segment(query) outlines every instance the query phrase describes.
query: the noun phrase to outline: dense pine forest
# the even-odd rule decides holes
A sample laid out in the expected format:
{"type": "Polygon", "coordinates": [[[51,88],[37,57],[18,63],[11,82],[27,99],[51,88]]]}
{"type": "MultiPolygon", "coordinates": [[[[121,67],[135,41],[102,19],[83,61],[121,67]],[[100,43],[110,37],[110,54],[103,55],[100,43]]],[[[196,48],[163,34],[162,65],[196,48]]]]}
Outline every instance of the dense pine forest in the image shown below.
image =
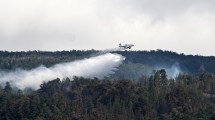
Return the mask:
{"type": "MultiPolygon", "coordinates": [[[[0,119],[16,120],[17,119],[33,119],[41,120],[45,119],[92,120],[107,120],[111,119],[116,120],[120,119],[123,120],[177,120],[181,119],[186,120],[194,119],[205,120],[215,120],[215,57],[198,56],[179,54],[168,51],[156,50],[158,51],[124,51],[116,52],[126,57],[124,63],[120,65],[116,73],[103,79],[93,78],[95,79],[90,79],[79,77],[75,77],[72,79],[67,78],[62,80],[58,78],[57,79],[42,83],[39,90],[30,90],[32,89],[21,90],[12,87],[8,81],[5,86],[0,86],[0,119]],[[180,73],[174,78],[168,76],[167,69],[176,66],[180,68],[180,73]]],[[[94,50],[82,51],[74,50],[72,51],[66,51],[46,52],[42,51],[14,52],[0,51],[0,69],[3,71],[7,71],[14,70],[18,68],[29,70],[42,65],[49,67],[57,63],[73,61],[78,60],[96,55],[99,51],[94,50]]]]}
{"type": "MultiPolygon", "coordinates": [[[[153,70],[157,68],[170,68],[174,66],[180,67],[180,70],[183,72],[194,74],[198,73],[205,72],[215,73],[215,57],[213,56],[208,56],[190,55],[178,54],[174,52],[169,51],[155,50],[157,51],[151,50],[153,51],[122,51],[114,52],[120,54],[126,57],[123,68],[131,68],[137,70],[141,70],[136,67],[137,66],[141,66],[145,69],[148,69],[153,70]]],[[[58,51],[54,52],[40,51],[16,52],[0,51],[0,69],[3,70],[10,70],[18,68],[27,69],[31,69],[39,66],[40,65],[44,65],[48,67],[49,67],[57,63],[63,62],[67,62],[81,59],[93,56],[98,55],[99,51],[95,50],[89,50],[85,51],[79,50],[73,50],[69,51],[58,51]]],[[[119,67],[122,68],[123,65],[119,67]]]]}

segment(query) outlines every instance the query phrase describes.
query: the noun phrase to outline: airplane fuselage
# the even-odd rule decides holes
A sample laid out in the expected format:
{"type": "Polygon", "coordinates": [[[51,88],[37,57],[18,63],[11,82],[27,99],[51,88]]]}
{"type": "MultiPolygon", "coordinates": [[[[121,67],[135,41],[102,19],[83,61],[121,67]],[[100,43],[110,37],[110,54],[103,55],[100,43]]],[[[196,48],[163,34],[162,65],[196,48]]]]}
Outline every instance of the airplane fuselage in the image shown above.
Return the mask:
{"type": "Polygon", "coordinates": [[[121,45],[121,42],[119,45],[120,48],[128,49],[132,49],[130,48],[134,46],[133,44],[129,44],[121,45]]]}

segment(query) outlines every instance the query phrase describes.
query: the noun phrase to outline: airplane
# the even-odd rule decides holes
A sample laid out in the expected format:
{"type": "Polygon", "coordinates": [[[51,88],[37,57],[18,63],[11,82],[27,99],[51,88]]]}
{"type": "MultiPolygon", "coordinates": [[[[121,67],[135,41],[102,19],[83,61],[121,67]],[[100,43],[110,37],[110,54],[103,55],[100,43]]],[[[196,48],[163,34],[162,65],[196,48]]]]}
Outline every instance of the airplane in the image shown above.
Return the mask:
{"type": "Polygon", "coordinates": [[[122,45],[120,42],[119,47],[122,48],[127,49],[131,49],[131,47],[135,46],[132,44],[128,44],[122,45]]]}

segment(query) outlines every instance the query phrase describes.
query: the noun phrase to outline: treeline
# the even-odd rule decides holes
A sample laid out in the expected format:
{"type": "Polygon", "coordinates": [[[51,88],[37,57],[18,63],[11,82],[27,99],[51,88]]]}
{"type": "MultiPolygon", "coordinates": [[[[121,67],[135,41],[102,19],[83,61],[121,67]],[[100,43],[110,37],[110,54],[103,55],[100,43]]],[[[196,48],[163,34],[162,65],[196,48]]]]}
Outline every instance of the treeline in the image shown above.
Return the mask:
{"type": "MultiPolygon", "coordinates": [[[[127,65],[130,64],[129,68],[132,64],[140,66],[146,66],[146,68],[153,69],[158,68],[156,67],[163,68],[170,68],[173,66],[181,67],[180,68],[181,71],[193,74],[201,73],[206,72],[215,73],[215,57],[213,56],[205,56],[177,54],[177,53],[169,51],[155,50],[157,51],[151,50],[153,51],[121,51],[115,52],[121,54],[126,57],[125,62],[123,62],[127,65]]],[[[49,67],[57,63],[63,62],[67,62],[75,60],[77,60],[85,58],[90,57],[97,54],[97,53],[101,51],[93,50],[88,50],[84,51],[80,50],[73,50],[69,51],[57,51],[53,52],[41,51],[16,52],[0,51],[0,69],[5,70],[9,70],[19,68],[27,69],[31,69],[39,66],[40,65],[44,65],[48,67],[49,67]]]]}
{"type": "Polygon", "coordinates": [[[138,120],[152,120],[156,119],[163,120],[188,120],[192,119],[207,120],[211,120],[215,119],[215,74],[205,73],[194,76],[193,75],[181,74],[175,79],[168,79],[167,75],[164,69],[155,71],[150,77],[143,77],[136,82],[124,79],[118,80],[109,80],[111,79],[99,80],[96,78],[90,79],[75,77],[73,81],[67,78],[63,80],[57,79],[42,84],[40,89],[31,92],[27,91],[16,90],[11,87],[10,82],[0,89],[0,119],[6,119],[10,120],[25,119],[40,120],[47,119],[82,120],[138,120]]]}
{"type": "Polygon", "coordinates": [[[140,63],[146,65],[151,66],[156,68],[157,66],[160,67],[168,68],[177,65],[175,66],[179,66],[182,71],[193,74],[204,72],[208,72],[215,73],[215,57],[213,56],[208,56],[190,55],[178,54],[178,53],[170,51],[156,50],[157,51],[153,50],[149,51],[123,51],[117,52],[127,57],[126,58],[126,62],[136,63],[140,63]]]}
{"type": "Polygon", "coordinates": [[[28,52],[22,51],[16,52],[0,51],[0,70],[13,70],[18,68],[27,69],[32,69],[41,65],[46,65],[44,66],[49,67],[55,64],[62,62],[68,62],[85,58],[90,56],[96,53],[96,51],[94,50],[83,51],[81,50],[73,50],[69,51],[57,51],[53,52],[45,51],[26,51],[28,52]]]}

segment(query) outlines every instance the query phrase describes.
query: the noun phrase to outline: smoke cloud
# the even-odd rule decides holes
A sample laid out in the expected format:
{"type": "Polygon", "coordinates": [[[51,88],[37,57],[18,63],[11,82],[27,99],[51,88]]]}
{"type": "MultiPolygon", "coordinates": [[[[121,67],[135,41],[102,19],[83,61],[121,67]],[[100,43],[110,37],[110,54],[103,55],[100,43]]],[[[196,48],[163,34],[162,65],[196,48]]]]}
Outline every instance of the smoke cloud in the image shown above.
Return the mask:
{"type": "Polygon", "coordinates": [[[181,73],[183,73],[183,72],[180,67],[179,63],[176,63],[171,66],[164,66],[160,65],[159,67],[155,67],[155,69],[160,70],[161,69],[165,69],[165,70],[167,74],[167,76],[169,79],[172,78],[174,79],[175,78],[181,73]]]}
{"type": "Polygon", "coordinates": [[[117,48],[112,48],[103,50],[93,55],[94,56],[96,56],[108,53],[113,52],[127,50],[125,48],[121,47],[115,47],[117,48]]]}
{"type": "Polygon", "coordinates": [[[102,78],[109,75],[114,73],[113,71],[117,69],[116,67],[117,67],[122,63],[125,58],[121,55],[117,54],[107,53],[102,55],[101,55],[84,59],[66,63],[63,63],[57,64],[49,68],[42,66],[36,68],[29,71],[20,69],[14,70],[16,71],[6,72],[4,71],[0,72],[0,82],[1,84],[7,82],[7,81],[11,83],[11,85],[23,90],[24,89],[26,88],[39,89],[40,85],[44,82],[46,82],[54,79],[59,78],[62,80],[64,78],[72,78],[75,76],[81,76],[87,78],[92,78],[96,77],[101,79],[102,78]]]}
{"type": "Polygon", "coordinates": [[[170,78],[176,78],[181,72],[182,74],[182,72],[179,66],[175,65],[174,64],[171,68],[167,68],[165,69],[167,73],[169,79],[170,78]]]}

